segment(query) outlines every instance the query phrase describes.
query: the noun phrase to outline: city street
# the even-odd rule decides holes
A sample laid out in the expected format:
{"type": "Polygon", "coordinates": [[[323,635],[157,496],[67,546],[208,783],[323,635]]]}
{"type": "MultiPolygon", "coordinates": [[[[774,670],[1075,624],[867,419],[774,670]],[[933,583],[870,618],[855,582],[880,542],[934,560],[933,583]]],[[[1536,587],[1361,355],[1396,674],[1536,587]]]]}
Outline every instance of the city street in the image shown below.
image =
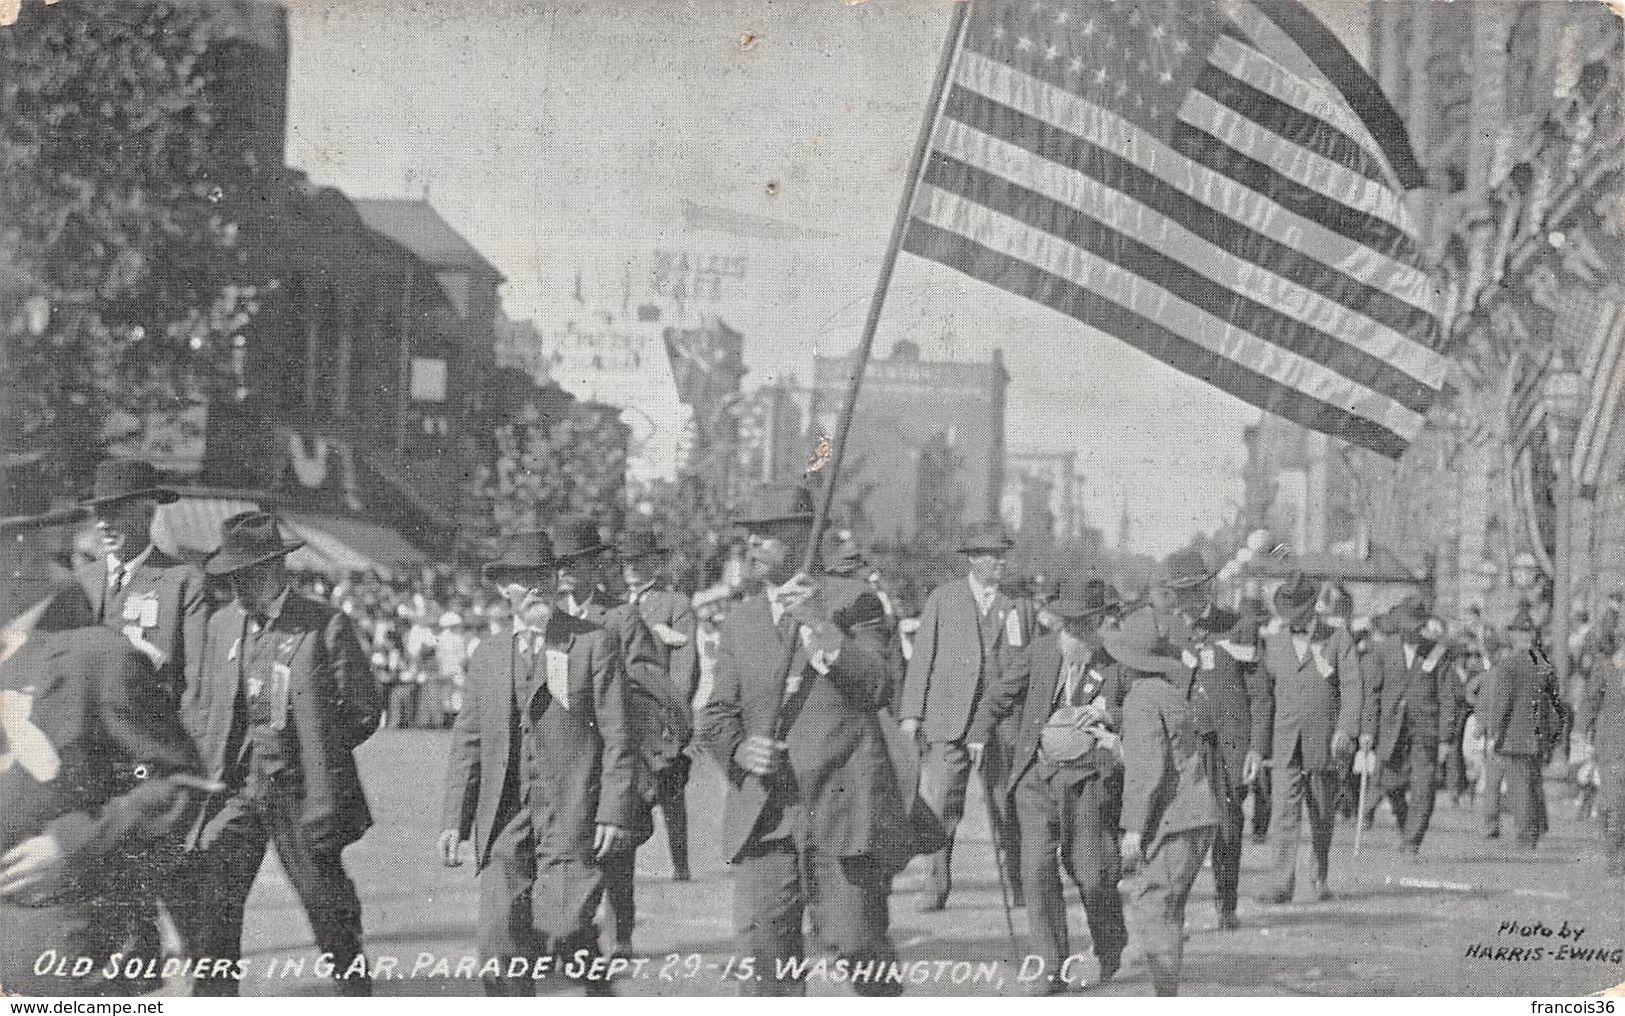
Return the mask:
{"type": "MultiPolygon", "coordinates": [[[[1268,848],[1249,844],[1244,860],[1242,930],[1224,935],[1215,931],[1209,876],[1199,878],[1190,905],[1184,992],[1191,995],[1584,994],[1624,981],[1625,912],[1619,910],[1620,886],[1606,886],[1590,830],[1574,823],[1572,804],[1551,783],[1553,831],[1533,856],[1521,856],[1504,840],[1483,840],[1473,812],[1441,802],[1419,864],[1405,859],[1393,847],[1391,821],[1383,808],[1357,862],[1351,862],[1352,827],[1340,825],[1334,847],[1334,902],[1263,908],[1250,900],[1268,865],[1268,848]],[[1468,959],[1474,947],[1544,949],[1541,959],[1468,959]],[[1562,946],[1612,951],[1612,959],[1557,959],[1562,946]],[[1532,931],[1530,936],[1500,932],[1504,921],[1532,931]],[[1559,937],[1565,926],[1584,929],[1578,941],[1559,937]]],[[[476,896],[471,865],[446,870],[434,859],[446,734],[388,730],[377,735],[359,752],[378,824],[346,854],[364,900],[369,953],[399,958],[397,976],[378,985],[383,994],[475,994],[479,985],[465,977],[407,975],[425,952],[451,969],[472,950],[476,896]]],[[[650,961],[642,978],[619,981],[620,994],[731,994],[719,975],[730,954],[731,883],[715,847],[722,787],[714,768],[697,764],[690,795],[695,881],[673,884],[661,831],[640,851],[637,947],[650,961]],[[679,976],[662,981],[662,968],[679,976]],[[680,977],[698,965],[698,977],[680,977]]],[[[894,936],[904,960],[998,961],[1004,985],[953,985],[950,967],[934,985],[908,989],[921,994],[1011,994],[1018,989],[989,851],[983,804],[973,785],[956,861],[956,890],[945,913],[917,914],[922,861],[900,877],[892,902],[894,936]]],[[[250,903],[244,945],[251,969],[244,994],[325,994],[328,985],[308,973],[315,952],[296,899],[277,866],[269,862],[250,903]],[[305,957],[305,977],[265,980],[269,964],[305,957]]],[[[1124,969],[1110,986],[1085,988],[1087,994],[1149,995],[1149,980],[1131,942],[1124,969]]],[[[1082,951],[1083,917],[1073,898],[1074,950],[1082,951]]],[[[839,993],[833,984],[813,984],[813,994],[839,993]]],[[[1093,960],[1083,966],[1093,980],[1093,960]]]]}

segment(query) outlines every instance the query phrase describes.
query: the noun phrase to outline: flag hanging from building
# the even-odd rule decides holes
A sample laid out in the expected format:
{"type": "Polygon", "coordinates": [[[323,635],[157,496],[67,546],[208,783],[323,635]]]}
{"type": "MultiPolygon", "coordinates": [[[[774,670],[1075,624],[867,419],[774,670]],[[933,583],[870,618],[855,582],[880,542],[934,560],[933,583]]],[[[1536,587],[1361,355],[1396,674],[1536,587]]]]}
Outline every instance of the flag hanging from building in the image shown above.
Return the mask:
{"type": "Polygon", "coordinates": [[[1592,499],[1597,495],[1614,428],[1619,421],[1625,397],[1625,314],[1617,303],[1604,298],[1589,296],[1570,301],[1564,309],[1573,312],[1580,320],[1582,348],[1587,351],[1582,370],[1582,383],[1585,387],[1584,409],[1577,432],[1572,468],[1574,481],[1581,497],[1592,499]]]}
{"type": "Polygon", "coordinates": [[[1372,80],[1325,27],[1295,3],[1264,0],[1105,2],[1101,0],[974,0],[913,205],[904,249],[1054,308],[1270,412],[1397,459],[1417,433],[1444,382],[1432,282],[1417,264],[1417,243],[1402,191],[1421,182],[1402,124],[1372,80]]]}

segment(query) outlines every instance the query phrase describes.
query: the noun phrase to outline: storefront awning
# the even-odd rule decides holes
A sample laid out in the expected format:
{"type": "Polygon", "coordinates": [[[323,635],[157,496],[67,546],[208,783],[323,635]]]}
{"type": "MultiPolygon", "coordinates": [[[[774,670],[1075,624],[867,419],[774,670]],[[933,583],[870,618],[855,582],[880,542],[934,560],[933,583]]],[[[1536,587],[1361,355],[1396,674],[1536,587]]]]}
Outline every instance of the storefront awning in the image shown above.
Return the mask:
{"type": "Polygon", "coordinates": [[[427,557],[392,528],[365,519],[303,512],[282,512],[282,516],[293,536],[306,541],[306,546],[288,557],[289,566],[297,570],[320,571],[336,577],[353,572],[374,571],[386,576],[427,563],[427,557]]]}
{"type": "Polygon", "coordinates": [[[222,522],[241,512],[259,510],[255,502],[237,498],[184,496],[174,502],[160,507],[155,516],[152,530],[154,542],[162,549],[176,557],[195,562],[219,547],[222,522]]]}

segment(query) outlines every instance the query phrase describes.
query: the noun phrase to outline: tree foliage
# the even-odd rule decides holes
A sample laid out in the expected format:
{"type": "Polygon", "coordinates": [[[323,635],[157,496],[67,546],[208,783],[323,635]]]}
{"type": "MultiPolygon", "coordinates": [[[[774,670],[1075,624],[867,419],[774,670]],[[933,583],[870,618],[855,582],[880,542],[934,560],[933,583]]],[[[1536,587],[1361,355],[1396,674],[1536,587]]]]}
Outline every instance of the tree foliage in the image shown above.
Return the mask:
{"type": "Polygon", "coordinates": [[[70,475],[82,475],[100,447],[121,436],[107,430],[120,411],[142,418],[157,409],[180,409],[213,391],[230,363],[231,341],[257,309],[255,291],[236,256],[237,228],[218,208],[222,194],[209,173],[218,125],[200,60],[210,43],[204,5],[78,1],[52,5],[26,4],[16,25],[0,31],[0,330],[5,355],[0,365],[0,425],[11,447],[41,452],[70,475]]]}

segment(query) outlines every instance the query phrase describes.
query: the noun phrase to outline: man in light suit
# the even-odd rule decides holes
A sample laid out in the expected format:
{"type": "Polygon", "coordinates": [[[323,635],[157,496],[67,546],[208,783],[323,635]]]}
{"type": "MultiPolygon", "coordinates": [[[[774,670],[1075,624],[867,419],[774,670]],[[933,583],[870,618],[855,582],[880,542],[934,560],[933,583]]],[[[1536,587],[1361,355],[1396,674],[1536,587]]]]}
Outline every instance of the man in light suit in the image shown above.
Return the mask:
{"type": "MultiPolygon", "coordinates": [[[[332,955],[334,980],[341,996],[370,996],[371,980],[362,951],[361,901],[342,861],[342,850],[360,839],[373,822],[353,753],[378,728],[381,706],[371,668],[346,615],[325,602],[299,594],[291,586],[284,558],[303,543],[283,539],[277,517],[255,510],[224,521],[221,547],[204,560],[205,572],[228,580],[235,598],[210,618],[207,655],[193,707],[185,717],[207,774],[226,788],[209,802],[194,848],[180,874],[194,881],[192,895],[175,915],[188,947],[200,956],[236,960],[241,956],[244,909],[270,843],[300,899],[321,952],[332,955]]],[[[194,981],[194,994],[237,995],[240,982],[227,976],[194,981]]]]}
{"type": "Polygon", "coordinates": [[[692,702],[698,685],[697,620],[690,598],[659,583],[667,552],[656,533],[646,528],[633,528],[624,535],[618,548],[627,597],[657,640],[663,657],[663,671],[672,694],[659,714],[660,729],[650,732],[650,801],[663,814],[675,881],[689,881],[691,877],[688,847],[686,791],[691,762],[685,751],[693,731],[692,702]]]}
{"type": "MultiPolygon", "coordinates": [[[[948,842],[933,858],[931,882],[920,908],[925,911],[942,910],[951,891],[952,842],[964,810],[967,783],[972,768],[965,737],[981,701],[997,680],[1002,656],[1025,652],[1033,630],[1031,604],[1019,604],[998,589],[1013,542],[997,522],[974,524],[959,549],[970,561],[967,577],[942,584],[930,594],[923,609],[904,680],[898,715],[903,735],[922,741],[920,795],[940,820],[948,842]]],[[[995,845],[1021,904],[1015,859],[1020,857],[1019,829],[998,788],[1009,777],[1009,736],[995,736],[980,772],[996,815],[995,845]]]]}
{"type": "Polygon", "coordinates": [[[1300,573],[1282,584],[1273,595],[1277,619],[1265,634],[1262,668],[1264,674],[1262,707],[1271,720],[1266,746],[1272,771],[1273,812],[1270,833],[1276,839],[1274,885],[1259,902],[1282,904],[1293,899],[1301,812],[1307,808],[1315,867],[1310,892],[1317,901],[1332,898],[1327,884],[1338,778],[1355,750],[1361,704],[1362,674],[1353,641],[1346,628],[1330,629],[1317,618],[1318,584],[1300,573]]]}
{"type": "Polygon", "coordinates": [[[194,692],[201,665],[209,610],[202,574],[197,568],[171,558],[152,543],[151,528],[158,506],[174,502],[178,495],[162,486],[153,468],[144,461],[109,459],[98,465],[91,496],[82,504],[94,512],[106,559],[81,566],[75,573],[89,597],[97,621],[123,634],[152,661],[169,703],[178,707],[188,691],[194,692]]]}
{"type": "MultiPolygon", "coordinates": [[[[1428,636],[1429,615],[1420,597],[1412,595],[1395,607],[1388,618],[1395,634],[1376,646],[1363,662],[1365,685],[1359,741],[1362,752],[1369,752],[1382,795],[1387,797],[1403,837],[1403,849],[1414,858],[1419,852],[1434,808],[1437,777],[1452,751],[1458,697],[1462,695],[1447,642],[1428,636]]],[[[1362,821],[1369,823],[1380,795],[1370,795],[1362,821]]]]}
{"type": "Polygon", "coordinates": [[[514,630],[483,637],[467,664],[464,705],[455,722],[445,784],[443,827],[437,847],[446,866],[461,865],[460,843],[472,842],[478,880],[480,973],[487,996],[534,995],[538,959],[597,951],[596,912],[603,895],[604,861],[632,847],[628,829],[635,820],[634,751],[627,725],[625,676],[616,639],[605,628],[557,609],[557,563],[549,536],[531,531],[510,537],[501,559],[487,563],[481,572],[513,608],[514,630]]]}
{"type": "Polygon", "coordinates": [[[865,995],[895,995],[902,986],[884,979],[884,968],[896,956],[889,934],[888,902],[892,877],[916,850],[877,709],[888,680],[887,631],[879,599],[860,583],[798,570],[812,536],[813,509],[809,492],[796,485],[768,485],[756,491],[734,522],[750,531],[747,567],[763,589],[740,602],[724,619],[714,688],[701,716],[697,737],[728,779],[722,834],[724,859],[734,866],[735,922],[740,960],[754,969],[736,969],[741,995],[801,995],[805,985],[779,961],[807,956],[802,920],[810,908],[819,935],[839,956],[876,973],[851,982],[852,990],[865,995]],[[792,653],[787,680],[781,676],[787,650],[792,653]]]}

